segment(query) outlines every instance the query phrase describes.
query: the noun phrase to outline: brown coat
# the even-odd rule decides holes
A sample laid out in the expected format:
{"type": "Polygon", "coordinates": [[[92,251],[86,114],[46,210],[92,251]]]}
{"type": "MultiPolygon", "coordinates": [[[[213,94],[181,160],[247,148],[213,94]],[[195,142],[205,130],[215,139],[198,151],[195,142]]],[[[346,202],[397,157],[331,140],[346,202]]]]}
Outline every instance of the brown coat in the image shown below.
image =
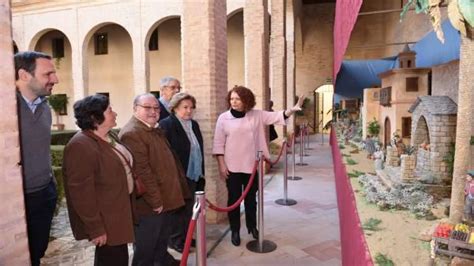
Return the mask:
{"type": "Polygon", "coordinates": [[[134,242],[131,200],[128,190],[126,172],[120,159],[109,144],[90,132],[78,132],[67,144],[64,151],[63,166],[64,182],[71,227],[76,240],[87,239],[91,240],[105,233],[107,233],[107,245],[116,245],[134,242]]]}
{"type": "Polygon", "coordinates": [[[132,117],[119,133],[120,140],[130,149],[134,157],[134,172],[143,182],[148,191],[140,198],[136,199],[135,212],[138,217],[153,213],[153,209],[163,206],[163,211],[170,211],[181,207],[185,204],[184,199],[190,198],[190,193],[185,179],[184,172],[181,167],[177,162],[174,154],[170,148],[164,133],[159,128],[151,128],[146,125],[134,117],[132,117]]]}

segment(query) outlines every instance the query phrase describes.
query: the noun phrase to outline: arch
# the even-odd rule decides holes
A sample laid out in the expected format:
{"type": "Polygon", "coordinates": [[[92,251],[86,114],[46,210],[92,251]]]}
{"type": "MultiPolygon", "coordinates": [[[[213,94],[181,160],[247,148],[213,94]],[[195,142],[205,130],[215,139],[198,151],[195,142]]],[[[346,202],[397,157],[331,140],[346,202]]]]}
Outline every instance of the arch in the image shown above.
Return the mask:
{"type": "Polygon", "coordinates": [[[228,68],[227,72],[228,80],[228,87],[231,88],[235,85],[244,85],[245,81],[245,55],[244,18],[244,14],[243,9],[238,9],[229,15],[227,21],[227,54],[228,68]]]}
{"type": "Polygon", "coordinates": [[[332,120],[333,98],[334,91],[334,87],[331,83],[326,83],[319,86],[314,92],[314,121],[314,125],[318,125],[317,127],[319,132],[322,132],[323,128],[328,121],[332,120]]]}
{"type": "Polygon", "coordinates": [[[39,31],[35,34],[33,36],[28,46],[28,50],[34,50],[40,38],[49,32],[54,31],[58,31],[62,33],[66,38],[70,43],[71,38],[63,31],[56,28],[46,28],[39,31]]]}
{"type": "Polygon", "coordinates": [[[422,114],[417,121],[414,133],[414,146],[417,147],[421,144],[423,143],[428,144],[430,144],[430,137],[428,124],[426,119],[422,114]]]}
{"type": "Polygon", "coordinates": [[[239,8],[238,8],[232,11],[227,14],[227,21],[229,21],[229,19],[230,19],[235,15],[239,13],[242,13],[243,16],[244,9],[245,8],[241,7],[239,8]]]}
{"type": "Polygon", "coordinates": [[[157,92],[160,89],[159,84],[160,79],[164,76],[173,76],[181,80],[181,39],[181,17],[175,15],[162,18],[153,24],[148,30],[144,43],[146,54],[145,61],[146,81],[147,91],[157,92]],[[149,46],[153,34],[156,30],[156,38],[157,45],[156,50],[150,51],[149,46]]]}
{"type": "Polygon", "coordinates": [[[117,121],[118,127],[122,127],[130,117],[134,93],[133,82],[133,43],[130,33],[121,24],[106,22],[95,26],[85,35],[82,52],[85,95],[89,95],[97,93],[108,93],[113,110],[118,114],[117,121]],[[105,39],[100,48],[97,43],[105,39]]]}
{"type": "Polygon", "coordinates": [[[384,147],[388,147],[386,146],[390,145],[391,135],[391,123],[389,117],[386,117],[384,121],[384,147]]]}
{"type": "Polygon", "coordinates": [[[58,78],[59,78],[59,83],[55,85],[52,94],[65,94],[70,100],[66,107],[66,112],[59,116],[57,121],[54,123],[63,124],[67,129],[71,129],[75,128],[73,113],[72,100],[74,97],[72,71],[72,48],[71,43],[67,36],[62,31],[55,29],[50,29],[47,31],[41,31],[42,35],[36,35],[33,40],[35,44],[31,50],[42,52],[52,56],[58,78]]]}

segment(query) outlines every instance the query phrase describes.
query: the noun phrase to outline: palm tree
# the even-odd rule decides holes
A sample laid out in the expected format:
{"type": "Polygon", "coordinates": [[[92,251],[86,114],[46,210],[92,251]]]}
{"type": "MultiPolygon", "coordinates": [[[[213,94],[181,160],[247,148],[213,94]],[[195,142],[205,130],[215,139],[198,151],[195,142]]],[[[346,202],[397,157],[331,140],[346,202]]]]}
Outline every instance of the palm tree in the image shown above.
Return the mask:
{"type": "Polygon", "coordinates": [[[465,176],[470,163],[470,144],[472,125],[474,121],[473,116],[473,102],[472,104],[474,85],[474,41],[467,37],[461,35],[461,43],[459,69],[458,111],[457,116],[456,139],[455,148],[454,167],[451,196],[450,213],[449,219],[454,223],[460,222],[463,216],[464,202],[464,194],[465,176]]]}

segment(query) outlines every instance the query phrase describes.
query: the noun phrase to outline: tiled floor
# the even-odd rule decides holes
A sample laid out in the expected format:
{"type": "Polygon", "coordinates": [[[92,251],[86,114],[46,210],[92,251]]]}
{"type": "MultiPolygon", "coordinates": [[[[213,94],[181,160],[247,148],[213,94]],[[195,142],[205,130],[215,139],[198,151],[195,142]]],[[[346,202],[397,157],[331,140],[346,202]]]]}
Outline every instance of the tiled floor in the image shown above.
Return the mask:
{"type": "MultiPolygon", "coordinates": [[[[238,247],[233,246],[230,241],[230,234],[227,224],[207,225],[207,247],[209,255],[207,261],[207,265],[341,265],[339,222],[332,162],[331,151],[326,138],[324,145],[320,145],[321,137],[312,136],[310,148],[307,152],[310,156],[304,157],[304,161],[310,164],[306,166],[297,166],[295,174],[304,178],[298,181],[288,181],[288,197],[297,201],[297,205],[289,206],[278,205],[274,201],[283,197],[283,165],[281,161],[265,178],[267,182],[264,192],[264,203],[265,239],[273,242],[278,246],[275,251],[263,254],[251,252],[246,247],[247,242],[253,240],[243,225],[241,229],[242,244],[238,247]]],[[[84,241],[78,242],[73,239],[66,223],[62,232],[58,232],[59,238],[51,243],[43,263],[45,265],[93,265],[94,248],[84,241]]],[[[195,265],[195,252],[189,255],[188,265],[195,265]]],[[[180,258],[180,253],[174,253],[170,251],[176,258],[180,258]]],[[[288,161],[291,165],[291,156],[288,161]]]]}
{"type": "MultiPolygon", "coordinates": [[[[326,139],[324,145],[319,145],[320,137],[312,136],[311,149],[306,152],[311,156],[303,157],[308,166],[296,166],[296,175],[304,178],[298,181],[288,181],[288,197],[297,201],[297,205],[289,206],[276,205],[275,200],[283,197],[283,164],[279,163],[265,178],[271,180],[265,188],[264,203],[265,239],[273,241],[277,245],[277,249],[271,253],[259,254],[247,250],[246,243],[254,239],[247,232],[245,227],[241,228],[242,244],[238,247],[233,246],[230,241],[230,232],[226,235],[209,256],[207,261],[208,265],[341,265],[339,222],[333,170],[332,165],[331,152],[326,139]]],[[[191,255],[188,261],[188,265],[194,265],[194,257],[191,255]]]]}

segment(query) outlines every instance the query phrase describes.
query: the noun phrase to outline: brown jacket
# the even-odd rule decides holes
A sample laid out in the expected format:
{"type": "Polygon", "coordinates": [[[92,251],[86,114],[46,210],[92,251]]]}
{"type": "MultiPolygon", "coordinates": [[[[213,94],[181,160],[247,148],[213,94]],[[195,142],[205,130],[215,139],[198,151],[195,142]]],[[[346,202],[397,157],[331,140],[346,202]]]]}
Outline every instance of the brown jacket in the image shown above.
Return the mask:
{"type": "Polygon", "coordinates": [[[119,133],[120,140],[130,149],[134,157],[134,164],[133,168],[135,173],[143,182],[148,191],[142,197],[137,199],[135,207],[135,212],[138,217],[153,213],[153,209],[163,206],[163,211],[170,211],[181,207],[185,204],[184,199],[190,198],[190,193],[185,179],[184,172],[181,167],[176,161],[175,156],[171,150],[164,134],[159,128],[150,128],[142,122],[134,117],[132,117],[119,133]]]}
{"type": "Polygon", "coordinates": [[[107,245],[116,245],[134,242],[131,200],[128,190],[126,172],[120,159],[109,144],[90,132],[85,133],[81,131],[76,134],[65,147],[63,161],[63,169],[65,189],[71,227],[76,240],[87,239],[91,240],[105,233],[107,233],[107,245]]]}

